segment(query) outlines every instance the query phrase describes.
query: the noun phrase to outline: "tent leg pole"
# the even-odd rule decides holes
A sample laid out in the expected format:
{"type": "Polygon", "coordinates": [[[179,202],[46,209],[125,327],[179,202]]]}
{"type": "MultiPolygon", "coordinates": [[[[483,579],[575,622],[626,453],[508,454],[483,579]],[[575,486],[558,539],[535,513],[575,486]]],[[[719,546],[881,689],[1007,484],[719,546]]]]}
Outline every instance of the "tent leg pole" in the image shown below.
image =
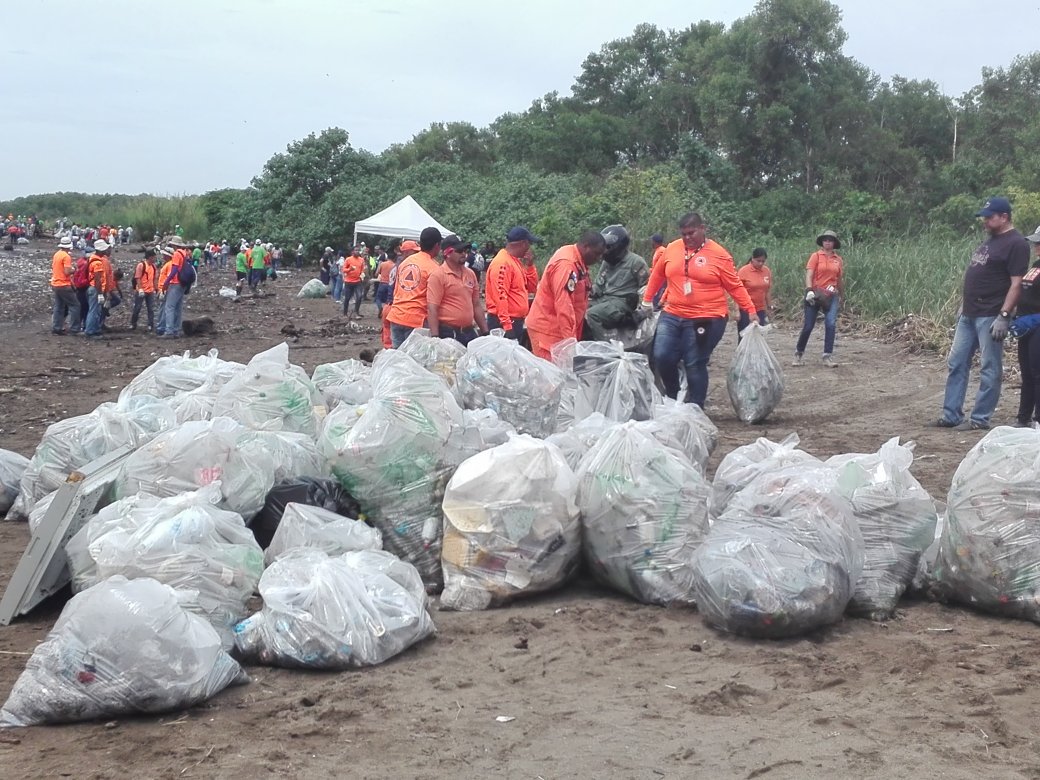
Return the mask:
{"type": "Polygon", "coordinates": [[[358,235],[356,231],[354,233],[353,240],[353,244],[351,245],[351,249],[352,251],[355,246],[357,246],[358,239],[358,235]]]}

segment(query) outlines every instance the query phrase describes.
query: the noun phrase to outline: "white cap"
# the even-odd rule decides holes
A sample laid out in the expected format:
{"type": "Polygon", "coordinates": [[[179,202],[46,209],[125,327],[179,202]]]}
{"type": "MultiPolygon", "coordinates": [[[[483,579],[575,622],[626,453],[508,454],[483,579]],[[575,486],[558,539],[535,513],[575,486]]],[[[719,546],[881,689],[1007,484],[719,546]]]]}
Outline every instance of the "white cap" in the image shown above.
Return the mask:
{"type": "Polygon", "coordinates": [[[94,251],[99,252],[107,251],[110,247],[108,243],[104,239],[100,239],[94,242],[94,251]]]}
{"type": "Polygon", "coordinates": [[[1034,233],[1026,237],[1029,242],[1036,243],[1040,243],[1040,226],[1038,226],[1034,232],[1034,233]]]}

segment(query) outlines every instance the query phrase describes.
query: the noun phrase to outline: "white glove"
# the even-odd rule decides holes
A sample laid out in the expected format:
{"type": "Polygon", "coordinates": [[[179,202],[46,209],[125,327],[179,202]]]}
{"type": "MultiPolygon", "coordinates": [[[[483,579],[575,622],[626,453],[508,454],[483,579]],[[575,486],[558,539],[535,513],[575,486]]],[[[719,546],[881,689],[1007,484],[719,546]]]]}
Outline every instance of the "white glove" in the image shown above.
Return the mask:
{"type": "Polygon", "coordinates": [[[651,311],[654,305],[652,301],[641,301],[640,308],[647,311],[651,311]]]}
{"type": "Polygon", "coordinates": [[[105,296],[103,293],[99,293],[97,297],[97,300],[100,305],[104,305],[105,301],[105,296]]]}
{"type": "Polygon", "coordinates": [[[810,305],[814,305],[816,301],[816,295],[814,291],[810,289],[806,292],[804,300],[806,304],[810,305]]]}
{"type": "Polygon", "coordinates": [[[137,299],[139,299],[139,300],[144,298],[144,293],[140,291],[138,291],[136,295],[137,299]]]}

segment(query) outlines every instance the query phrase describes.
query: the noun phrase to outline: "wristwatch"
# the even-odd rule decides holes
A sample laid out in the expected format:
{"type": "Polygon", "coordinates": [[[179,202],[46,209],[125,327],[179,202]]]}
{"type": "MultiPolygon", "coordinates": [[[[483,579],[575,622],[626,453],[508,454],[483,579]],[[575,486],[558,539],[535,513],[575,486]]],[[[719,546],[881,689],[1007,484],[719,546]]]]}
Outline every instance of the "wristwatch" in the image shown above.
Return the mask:
{"type": "Polygon", "coordinates": [[[1000,313],[1000,317],[1005,319],[1009,319],[1011,314],[1007,311],[1001,311],[1000,313]]]}

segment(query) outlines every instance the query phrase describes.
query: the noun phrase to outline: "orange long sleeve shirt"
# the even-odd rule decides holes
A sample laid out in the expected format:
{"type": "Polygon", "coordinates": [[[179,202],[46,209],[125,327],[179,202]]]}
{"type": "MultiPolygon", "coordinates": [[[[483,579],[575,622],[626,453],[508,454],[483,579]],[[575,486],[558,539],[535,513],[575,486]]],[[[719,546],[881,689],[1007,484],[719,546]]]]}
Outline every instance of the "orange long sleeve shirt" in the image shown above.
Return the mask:
{"type": "Polygon", "coordinates": [[[557,250],[546,266],[525,324],[527,329],[559,340],[572,337],[580,339],[588,304],[590,287],[589,273],[576,245],[567,245],[557,250]]]}
{"type": "Polygon", "coordinates": [[[726,317],[728,313],[727,294],[734,299],[740,309],[754,315],[756,308],[738,276],[731,256],[722,246],[710,239],[697,251],[687,251],[681,238],[668,244],[662,259],[653,267],[643,301],[652,302],[654,296],[663,285],[667,285],[664,311],[675,316],[691,319],[726,317]]]}
{"type": "Polygon", "coordinates": [[[506,330],[511,330],[513,318],[525,318],[529,311],[529,294],[537,290],[538,283],[537,270],[532,266],[525,266],[522,261],[502,249],[491,262],[487,272],[485,285],[486,311],[497,316],[506,330]]]}

